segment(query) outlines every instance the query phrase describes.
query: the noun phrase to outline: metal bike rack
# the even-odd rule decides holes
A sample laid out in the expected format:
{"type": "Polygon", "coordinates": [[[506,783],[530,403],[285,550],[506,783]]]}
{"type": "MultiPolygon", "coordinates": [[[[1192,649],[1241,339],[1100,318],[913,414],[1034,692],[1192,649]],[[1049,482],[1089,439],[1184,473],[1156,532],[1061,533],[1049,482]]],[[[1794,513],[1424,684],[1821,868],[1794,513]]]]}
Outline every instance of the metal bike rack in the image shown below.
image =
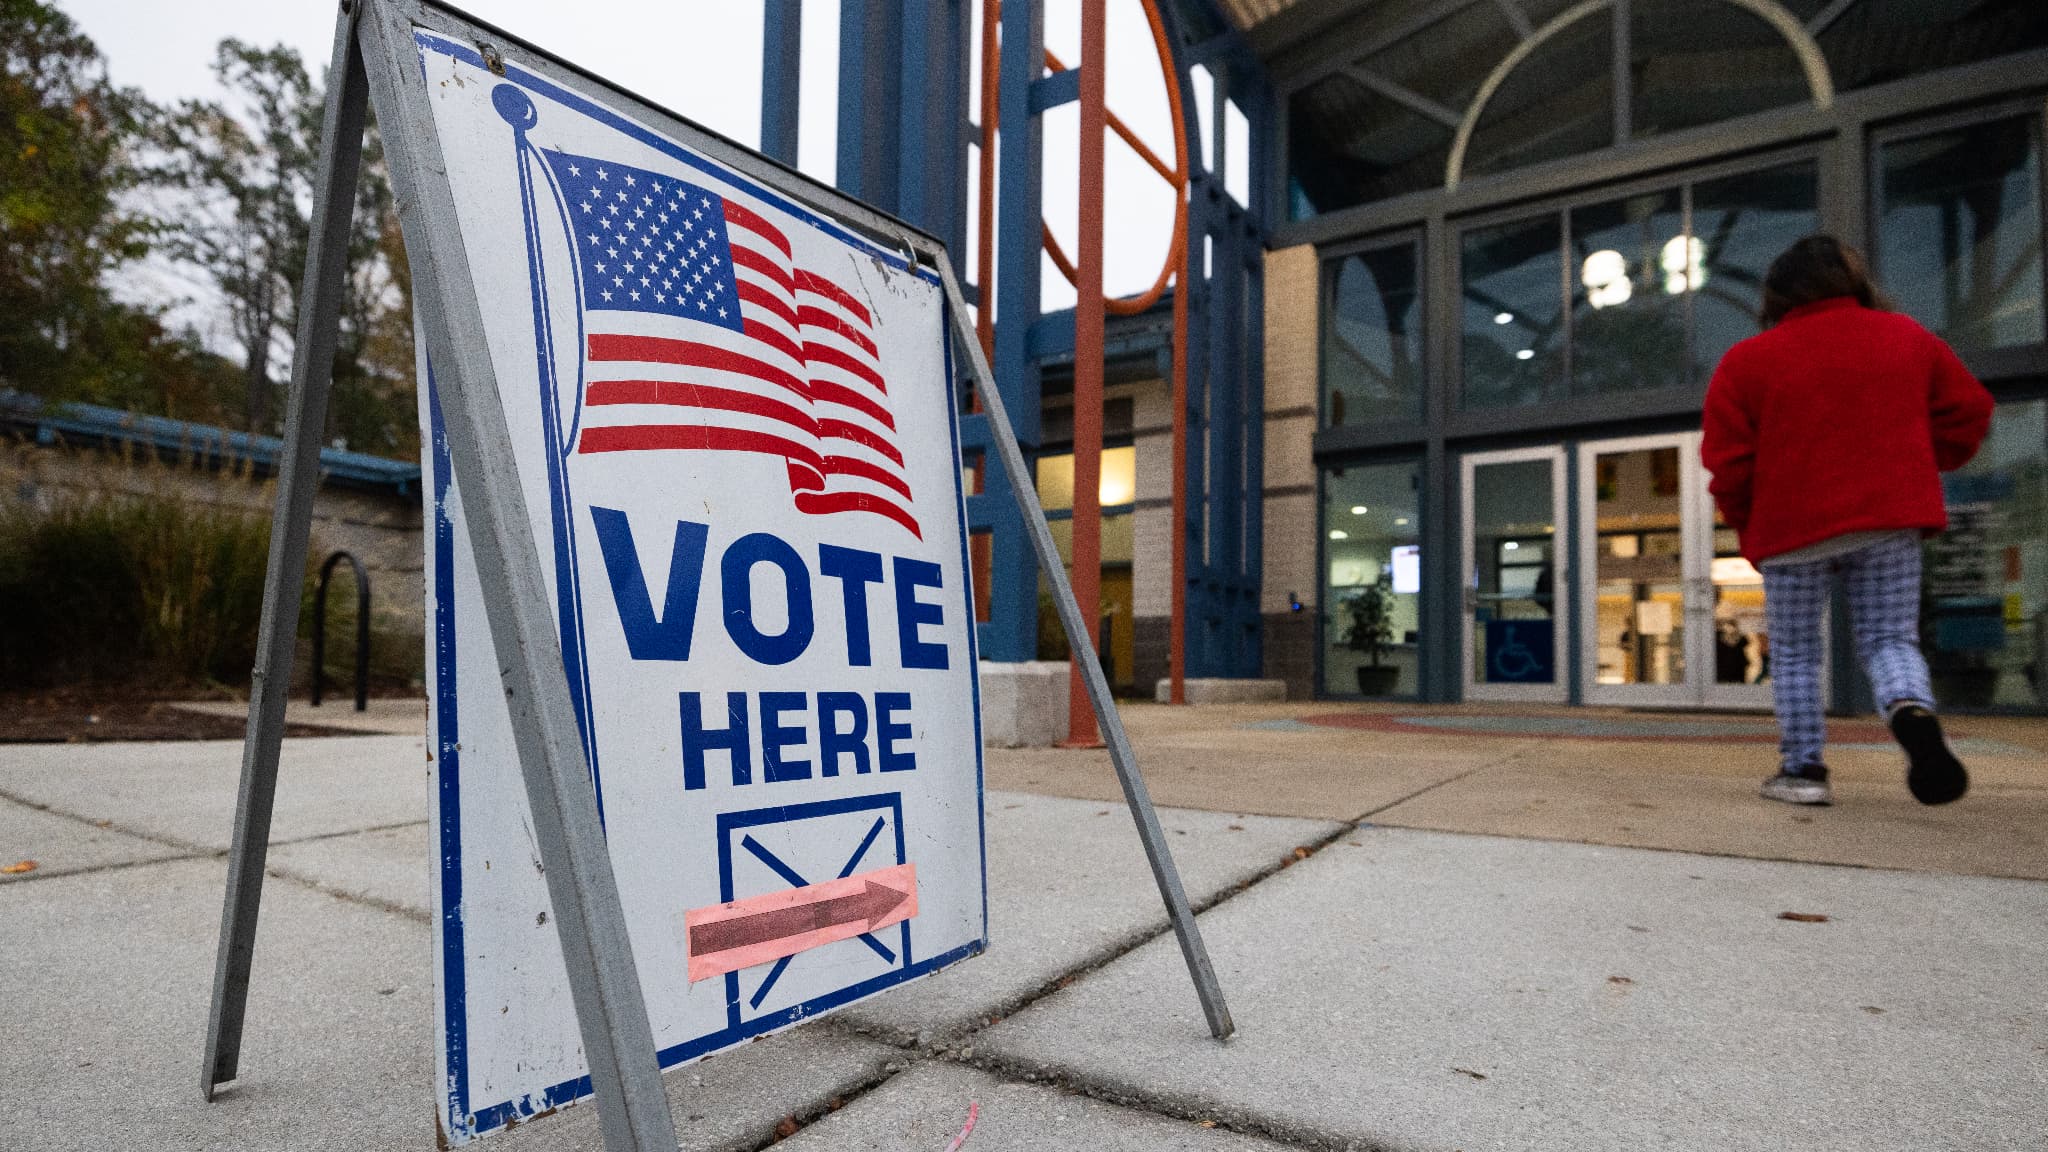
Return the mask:
{"type": "Polygon", "coordinates": [[[312,626],[312,665],[311,704],[317,707],[321,704],[324,676],[325,634],[327,593],[333,572],[338,562],[346,560],[354,572],[357,594],[356,641],[354,686],[356,712],[367,711],[370,634],[370,587],[368,574],[362,562],[348,551],[340,550],[327,557],[321,568],[316,592],[312,626]]]}

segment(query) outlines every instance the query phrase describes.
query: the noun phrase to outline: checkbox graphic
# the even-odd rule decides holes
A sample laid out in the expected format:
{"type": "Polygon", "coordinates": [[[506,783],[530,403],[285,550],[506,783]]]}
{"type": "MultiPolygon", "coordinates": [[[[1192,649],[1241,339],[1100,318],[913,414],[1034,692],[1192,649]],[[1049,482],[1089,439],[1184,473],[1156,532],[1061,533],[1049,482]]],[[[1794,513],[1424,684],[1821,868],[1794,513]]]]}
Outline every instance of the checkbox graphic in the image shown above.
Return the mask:
{"type": "Polygon", "coordinates": [[[728,904],[738,903],[754,913],[740,920],[710,908],[690,913],[694,933],[744,932],[744,924],[802,915],[805,909],[848,909],[845,915],[816,914],[818,926],[866,912],[858,903],[865,899],[879,922],[907,917],[871,932],[821,934],[843,937],[724,974],[729,1026],[736,1028],[759,1016],[786,1011],[839,990],[912,965],[911,917],[915,912],[914,872],[906,855],[901,793],[890,793],[721,814],[718,821],[720,898],[728,904]],[[908,904],[899,901],[887,886],[908,887],[908,904]],[[790,908],[800,894],[816,901],[790,908]]]}

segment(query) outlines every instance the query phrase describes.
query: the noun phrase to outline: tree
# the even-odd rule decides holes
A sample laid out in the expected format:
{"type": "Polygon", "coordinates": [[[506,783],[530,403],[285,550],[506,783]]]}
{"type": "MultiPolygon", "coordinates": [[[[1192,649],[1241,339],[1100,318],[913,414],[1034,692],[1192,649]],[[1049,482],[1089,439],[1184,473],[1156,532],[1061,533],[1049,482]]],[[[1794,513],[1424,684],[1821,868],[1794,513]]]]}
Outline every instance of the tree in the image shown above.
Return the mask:
{"type": "Polygon", "coordinates": [[[235,336],[243,348],[244,425],[253,432],[274,430],[272,363],[288,345],[296,314],[296,292],[306,261],[307,212],[318,153],[319,110],[311,81],[296,52],[282,46],[263,49],[227,38],[218,47],[213,70],[224,86],[244,96],[250,124],[214,101],[184,100],[158,125],[164,147],[163,181],[192,195],[188,213],[166,239],[169,251],[203,271],[220,293],[235,336]]]}
{"type": "Polygon", "coordinates": [[[137,390],[139,367],[165,338],[152,316],[117,302],[106,287],[110,273],[146,253],[152,230],[149,220],[123,209],[122,198],[139,177],[130,156],[148,106],[137,93],[112,86],[97,48],[64,14],[37,0],[0,0],[0,248],[0,385],[54,399],[103,399],[137,390]]]}
{"type": "MultiPolygon", "coordinates": [[[[279,369],[288,369],[299,320],[298,292],[309,255],[310,212],[319,160],[325,96],[295,51],[283,46],[261,48],[228,38],[218,46],[214,69],[222,84],[239,97],[240,114],[212,101],[185,100],[163,123],[164,179],[190,195],[194,208],[171,234],[170,248],[209,277],[223,298],[237,340],[243,347],[244,423],[254,431],[276,430],[279,369]]],[[[380,140],[373,125],[367,129],[349,240],[327,433],[333,441],[367,451],[398,455],[416,452],[409,287],[380,140]]]]}

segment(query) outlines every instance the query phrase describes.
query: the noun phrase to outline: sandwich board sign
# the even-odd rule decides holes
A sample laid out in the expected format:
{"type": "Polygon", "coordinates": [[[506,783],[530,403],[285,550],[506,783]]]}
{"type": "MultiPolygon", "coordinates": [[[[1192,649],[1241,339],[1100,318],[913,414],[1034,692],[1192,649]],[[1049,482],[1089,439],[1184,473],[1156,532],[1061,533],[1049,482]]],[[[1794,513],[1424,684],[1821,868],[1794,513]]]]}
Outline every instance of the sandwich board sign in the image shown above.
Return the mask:
{"type": "MultiPolygon", "coordinates": [[[[981,951],[986,931],[976,656],[944,298],[934,273],[614,110],[507,62],[497,76],[472,44],[421,29],[415,37],[550,597],[582,743],[663,1065],[689,1060],[874,993],[981,951]]],[[[439,865],[436,890],[444,1128],[457,1140],[575,1099],[585,1070],[542,871],[525,828],[526,802],[463,512],[431,388],[422,393],[423,443],[430,446],[430,716],[439,865]]]]}
{"type": "MultiPolygon", "coordinates": [[[[202,1086],[235,1080],[281,723],[292,634],[327,389],[340,270],[366,103],[374,103],[392,168],[418,300],[426,510],[438,1127],[458,1144],[594,1094],[609,1149],[674,1147],[660,1072],[849,1004],[979,954],[989,938],[977,667],[955,393],[963,353],[1070,636],[1086,634],[945,254],[938,242],[438,5],[412,0],[350,0],[339,20],[292,401],[202,1086]]],[[[1090,643],[1077,642],[1085,679],[1213,1032],[1228,1034],[1228,1015],[1090,643]]]]}

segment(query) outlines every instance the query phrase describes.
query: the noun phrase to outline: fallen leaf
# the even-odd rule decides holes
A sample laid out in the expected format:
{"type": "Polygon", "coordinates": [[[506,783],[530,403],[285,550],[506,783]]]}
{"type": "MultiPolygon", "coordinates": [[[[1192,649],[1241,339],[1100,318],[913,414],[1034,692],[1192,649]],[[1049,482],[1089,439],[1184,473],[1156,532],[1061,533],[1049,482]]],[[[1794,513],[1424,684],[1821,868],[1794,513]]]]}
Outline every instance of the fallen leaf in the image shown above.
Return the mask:
{"type": "Polygon", "coordinates": [[[35,871],[39,866],[38,862],[32,859],[26,859],[0,867],[0,874],[18,875],[35,871]]]}
{"type": "Polygon", "coordinates": [[[786,1139],[794,1135],[800,1129],[794,1115],[786,1115],[777,1125],[774,1131],[778,1139],[786,1139]]]}
{"type": "Polygon", "coordinates": [[[1217,1126],[1217,1122],[1213,1120],[1204,1120],[1199,1122],[1198,1126],[1205,1129],[1213,1129],[1217,1126]]]}
{"type": "Polygon", "coordinates": [[[1635,981],[1630,977],[1619,975],[1610,975],[1607,979],[1608,983],[1620,986],[1634,985],[1635,981]]]}
{"type": "Polygon", "coordinates": [[[1232,824],[1227,826],[1227,830],[1236,831],[1245,831],[1245,826],[1238,824],[1232,824]]]}
{"type": "Polygon", "coordinates": [[[1865,1005],[1860,1008],[1865,1013],[1873,1015],[1880,1015],[1884,1014],[1886,1010],[1880,1007],[1872,1005],[1865,1005]]]}
{"type": "Polygon", "coordinates": [[[1825,923],[1829,921],[1829,916],[1820,914],[1786,911],[1778,913],[1777,919],[1802,923],[1825,923]]]}
{"type": "Polygon", "coordinates": [[[1461,1067],[1453,1067],[1451,1070],[1456,1073],[1469,1077],[1477,1081],[1483,1081],[1488,1079],[1487,1075],[1477,1071],[1461,1067]]]}
{"type": "Polygon", "coordinates": [[[1308,858],[1312,853],[1312,849],[1305,846],[1297,846],[1293,851],[1293,855],[1294,859],[1299,860],[1308,858]]]}

